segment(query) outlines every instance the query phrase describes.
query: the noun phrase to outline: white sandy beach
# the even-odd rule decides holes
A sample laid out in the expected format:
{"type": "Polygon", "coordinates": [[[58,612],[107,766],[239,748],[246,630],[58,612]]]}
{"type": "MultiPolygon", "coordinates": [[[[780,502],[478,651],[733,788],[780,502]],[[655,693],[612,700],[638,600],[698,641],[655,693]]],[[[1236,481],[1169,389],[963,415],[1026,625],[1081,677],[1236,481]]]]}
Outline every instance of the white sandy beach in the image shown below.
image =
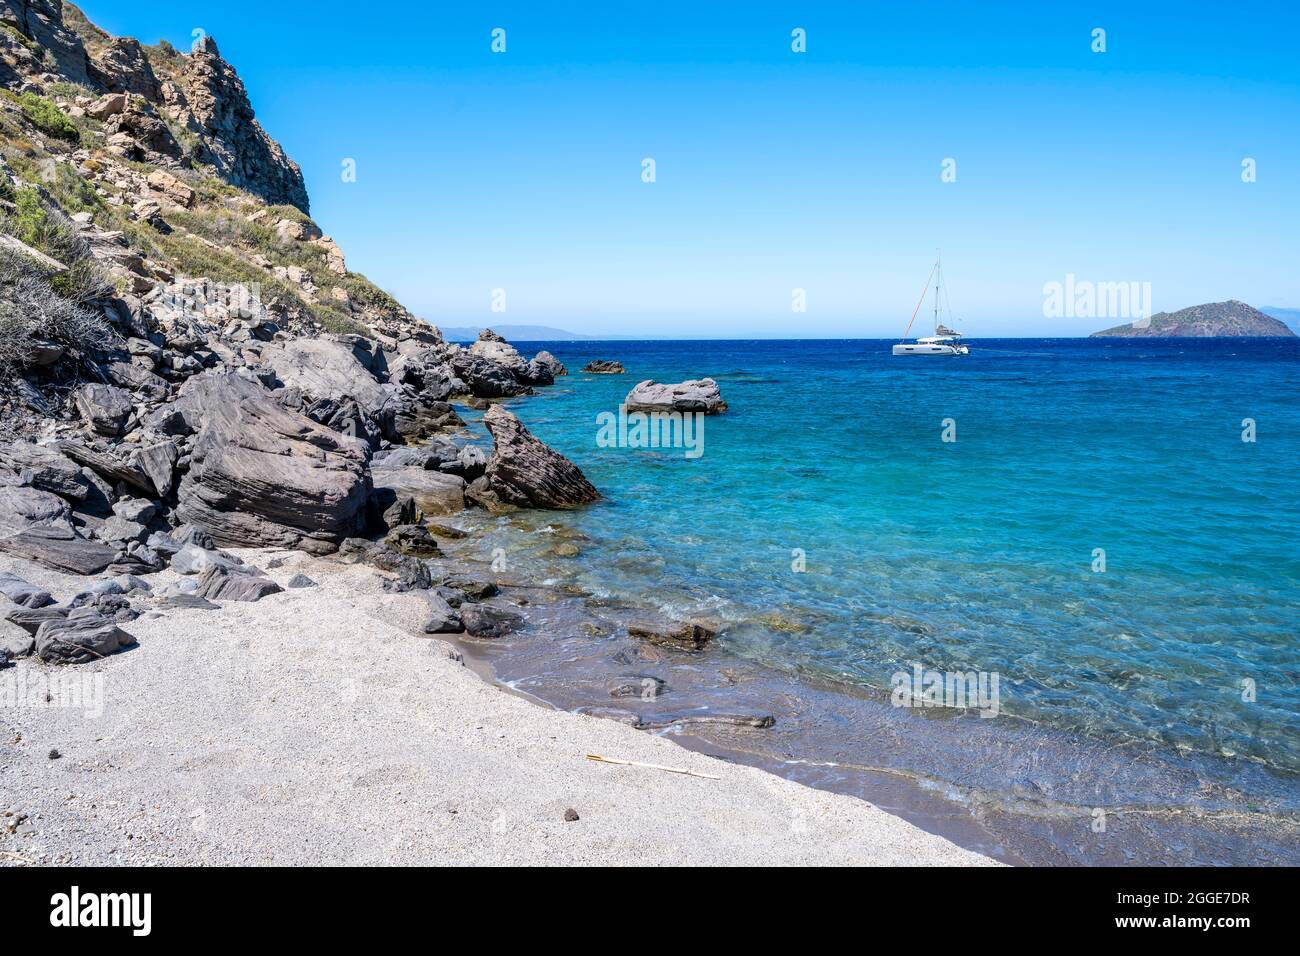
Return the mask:
{"type": "MultiPolygon", "coordinates": [[[[43,675],[103,675],[103,714],[72,708],[0,706],[0,811],[28,817],[14,834],[0,829],[0,864],[203,864],[874,864],[987,865],[993,862],[854,798],[814,790],[761,771],[710,758],[612,721],[560,712],[504,692],[450,657],[447,643],[416,635],[424,615],[420,597],[384,593],[373,570],[294,553],[269,574],[282,584],[300,570],[321,584],[215,610],[173,609],[126,624],[139,646],[88,666],[53,668],[27,658],[0,673],[1,681],[40,681],[43,675]],[[717,780],[589,761],[588,754],[694,769],[717,780]],[[570,807],[581,819],[564,821],[570,807]]],[[[4,557],[0,569],[12,570],[65,600],[88,583],[4,557]]],[[[272,552],[240,551],[242,558],[265,568],[272,552]]],[[[156,588],[173,575],[168,571],[150,578],[156,588]]]]}

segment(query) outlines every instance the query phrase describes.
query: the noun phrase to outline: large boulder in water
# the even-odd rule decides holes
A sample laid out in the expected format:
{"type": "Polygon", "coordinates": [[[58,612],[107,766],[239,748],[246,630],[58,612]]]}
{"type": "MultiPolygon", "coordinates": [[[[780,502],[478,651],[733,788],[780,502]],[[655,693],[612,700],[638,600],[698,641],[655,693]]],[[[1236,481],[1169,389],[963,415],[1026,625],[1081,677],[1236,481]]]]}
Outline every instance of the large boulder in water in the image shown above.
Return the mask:
{"type": "Polygon", "coordinates": [[[179,483],[177,513],[181,519],[208,531],[219,545],[294,548],[315,553],[332,553],[338,542],[362,529],[371,488],[368,470],[369,448],[363,441],[338,433],[282,406],[255,378],[236,372],[197,375],[184,385],[177,400],[157,413],[170,427],[196,433],[190,467],[179,483]]]}
{"type": "Polygon", "coordinates": [[[483,479],[492,493],[502,501],[520,507],[568,508],[596,501],[601,495],[575,464],[534,437],[513,414],[500,405],[494,405],[485,413],[483,421],[494,440],[494,448],[483,479]]]}
{"type": "Polygon", "coordinates": [[[705,414],[717,414],[727,410],[727,403],[723,400],[717,383],[711,377],[698,380],[690,380],[675,384],[657,383],[652,380],[646,380],[637,384],[626,397],[624,403],[628,412],[701,412],[705,414]]]}

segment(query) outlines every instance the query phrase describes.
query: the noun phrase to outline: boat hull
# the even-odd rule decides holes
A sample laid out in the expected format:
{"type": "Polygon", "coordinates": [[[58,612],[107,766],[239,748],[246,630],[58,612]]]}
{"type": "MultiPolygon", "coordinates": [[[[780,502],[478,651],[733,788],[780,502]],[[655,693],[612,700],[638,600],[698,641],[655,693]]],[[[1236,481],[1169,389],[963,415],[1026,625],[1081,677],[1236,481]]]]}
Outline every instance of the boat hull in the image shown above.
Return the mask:
{"type": "Polygon", "coordinates": [[[940,344],[906,343],[893,345],[892,354],[896,356],[901,355],[959,355],[968,354],[969,350],[966,346],[956,346],[940,344]]]}

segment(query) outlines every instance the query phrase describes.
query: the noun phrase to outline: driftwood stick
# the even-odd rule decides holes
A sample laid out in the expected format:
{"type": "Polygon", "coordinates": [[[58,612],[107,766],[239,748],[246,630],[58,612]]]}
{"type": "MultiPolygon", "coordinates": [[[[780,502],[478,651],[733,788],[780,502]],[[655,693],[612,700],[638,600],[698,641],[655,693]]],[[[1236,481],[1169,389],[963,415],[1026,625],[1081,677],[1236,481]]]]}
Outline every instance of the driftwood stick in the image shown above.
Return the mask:
{"type": "Polygon", "coordinates": [[[592,754],[587,754],[586,759],[597,762],[618,765],[654,769],[667,772],[714,780],[721,780],[718,776],[702,773],[683,768],[670,767],[656,764],[610,758],[592,754]]]}

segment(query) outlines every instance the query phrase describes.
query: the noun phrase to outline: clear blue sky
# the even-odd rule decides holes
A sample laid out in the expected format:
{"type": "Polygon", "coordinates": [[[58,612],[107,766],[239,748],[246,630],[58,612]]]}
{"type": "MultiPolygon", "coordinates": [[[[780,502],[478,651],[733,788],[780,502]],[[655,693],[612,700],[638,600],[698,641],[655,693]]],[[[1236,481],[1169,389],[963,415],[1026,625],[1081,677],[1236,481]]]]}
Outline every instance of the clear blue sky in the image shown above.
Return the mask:
{"type": "Polygon", "coordinates": [[[1044,318],[1042,286],[1066,278],[1151,282],[1155,310],[1235,297],[1259,306],[1300,306],[1300,6],[1293,4],[907,2],[903,3],[405,3],[86,0],[82,8],[106,31],[187,49],[195,27],[213,36],[248,86],[259,119],[303,167],[317,220],[344,247],[349,263],[438,325],[547,324],[590,333],[894,336],[902,329],[940,246],[955,314],[968,335],[1072,335],[1114,323],[1044,318]],[[807,289],[808,313],[791,313],[791,289],[807,289]],[[507,290],[507,314],[489,312],[492,289],[507,290]],[[807,54],[789,48],[794,27],[807,29],[807,54]],[[489,51],[494,27],[506,29],[507,53],[489,51]],[[656,159],[657,183],[641,182],[642,158],[656,159]],[[1258,161],[1258,182],[1240,180],[1244,157],[1258,161]],[[1106,29],[1107,53],[1091,52],[1094,27],[1106,29]],[[957,182],[940,182],[941,163],[956,159],[957,182]],[[341,182],[343,159],[356,160],[357,182],[341,182]]]}

